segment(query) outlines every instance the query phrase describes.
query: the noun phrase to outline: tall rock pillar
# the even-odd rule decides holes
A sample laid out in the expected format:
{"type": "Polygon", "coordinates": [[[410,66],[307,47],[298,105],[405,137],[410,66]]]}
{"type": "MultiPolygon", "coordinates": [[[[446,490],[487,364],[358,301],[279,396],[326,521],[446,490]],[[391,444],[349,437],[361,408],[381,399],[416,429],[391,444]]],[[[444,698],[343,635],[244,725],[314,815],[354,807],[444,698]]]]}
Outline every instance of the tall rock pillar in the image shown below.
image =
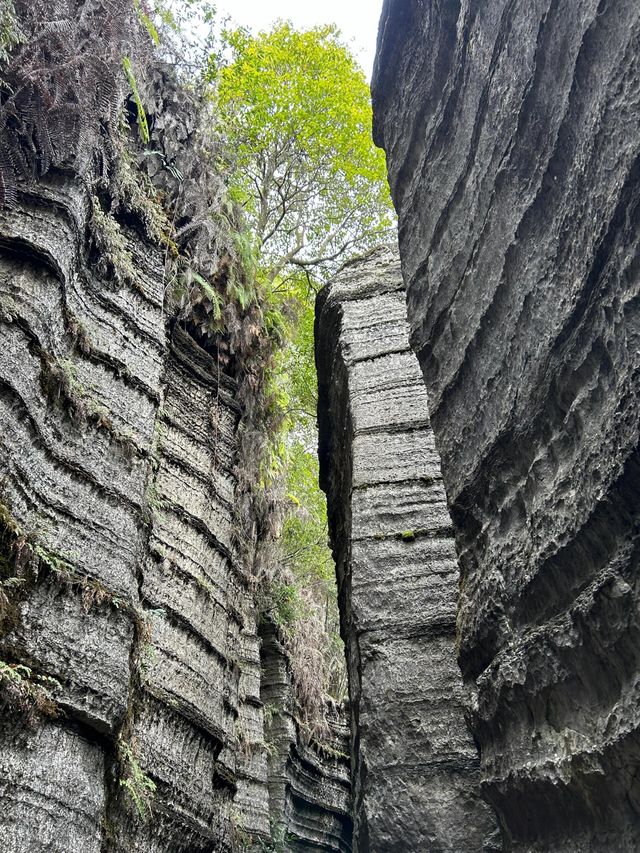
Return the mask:
{"type": "Polygon", "coordinates": [[[321,480],[328,497],[331,537],[337,564],[343,637],[347,648],[352,718],[355,848],[361,853],[423,851],[479,851],[492,849],[493,817],[478,795],[478,755],[465,724],[462,681],[455,657],[455,617],[458,576],[452,530],[440,473],[440,465],[428,417],[426,393],[417,360],[409,347],[403,284],[397,252],[386,248],[346,267],[318,298],[316,328],[319,401],[321,480]]]}

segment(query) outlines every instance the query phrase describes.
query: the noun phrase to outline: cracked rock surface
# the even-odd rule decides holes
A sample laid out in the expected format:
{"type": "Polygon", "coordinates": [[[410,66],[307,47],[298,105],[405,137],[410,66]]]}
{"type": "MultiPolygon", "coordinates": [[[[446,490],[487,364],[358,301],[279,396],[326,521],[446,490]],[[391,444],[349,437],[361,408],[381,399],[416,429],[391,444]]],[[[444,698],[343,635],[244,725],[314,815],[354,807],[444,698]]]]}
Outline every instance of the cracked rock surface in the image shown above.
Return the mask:
{"type": "Polygon", "coordinates": [[[238,691],[240,678],[252,667],[259,672],[259,645],[246,642],[255,631],[255,609],[247,594],[248,584],[229,546],[234,483],[230,471],[239,414],[229,379],[219,393],[211,360],[179,327],[171,334],[164,321],[161,255],[132,231],[127,239],[141,271],[139,287],[126,293],[98,277],[82,261],[89,200],[79,184],[56,177],[43,181],[14,208],[0,214],[0,324],[3,345],[0,349],[0,458],[4,475],[2,500],[41,556],[37,577],[21,597],[17,619],[0,640],[2,659],[60,683],[53,691],[59,712],[33,725],[18,713],[3,720],[0,836],[5,850],[93,850],[186,851],[231,848],[231,809],[248,785],[257,787],[250,805],[242,803],[245,826],[268,834],[266,755],[249,771],[237,747],[236,720],[253,714],[262,728],[260,696],[238,691]],[[138,764],[157,787],[151,823],[140,821],[117,781],[120,744],[125,737],[138,764]],[[226,410],[215,449],[208,433],[209,411],[216,402],[226,410]],[[71,416],[74,399],[88,414],[81,420],[71,416]],[[53,369],[62,380],[51,390],[53,369]]]}

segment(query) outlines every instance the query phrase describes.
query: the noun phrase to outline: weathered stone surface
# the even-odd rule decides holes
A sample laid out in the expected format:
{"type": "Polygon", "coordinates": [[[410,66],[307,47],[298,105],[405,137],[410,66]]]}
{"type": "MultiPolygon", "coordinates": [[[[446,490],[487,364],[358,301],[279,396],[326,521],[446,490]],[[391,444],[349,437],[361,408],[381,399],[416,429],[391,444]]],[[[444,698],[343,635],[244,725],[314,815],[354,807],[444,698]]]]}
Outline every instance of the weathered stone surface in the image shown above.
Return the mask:
{"type": "Polygon", "coordinates": [[[350,811],[351,803],[351,789],[349,777],[349,732],[342,708],[327,712],[330,731],[322,737],[322,742],[302,737],[295,714],[292,683],[285,651],[278,639],[275,626],[266,621],[260,628],[262,640],[261,657],[262,674],[261,695],[265,710],[265,736],[269,757],[268,779],[270,812],[274,838],[282,842],[287,853],[302,853],[309,850],[350,853],[353,829],[350,811]]]}
{"type": "Polygon", "coordinates": [[[347,647],[352,725],[355,849],[361,851],[479,851],[493,848],[494,822],[490,810],[479,797],[478,756],[464,721],[464,690],[455,657],[455,614],[458,574],[453,539],[419,364],[409,349],[402,278],[396,250],[384,248],[344,268],[332,285],[321,293],[317,303],[316,337],[318,374],[321,476],[328,498],[331,536],[337,564],[343,635],[347,647]]]}
{"type": "Polygon", "coordinates": [[[102,821],[105,808],[104,776],[105,770],[103,753],[100,747],[76,733],[54,725],[47,725],[34,732],[17,734],[15,730],[8,732],[3,721],[0,755],[0,841],[6,853],[25,853],[33,851],[100,853],[102,846],[102,821]]]}
{"type": "Polygon", "coordinates": [[[266,759],[251,761],[244,748],[244,732],[249,720],[258,733],[253,739],[262,741],[263,721],[256,676],[259,680],[259,651],[256,639],[256,611],[232,544],[235,477],[232,468],[236,453],[236,432],[241,411],[234,400],[235,383],[219,371],[217,364],[180,327],[175,327],[164,379],[164,398],[157,429],[157,468],[150,504],[152,526],[141,590],[148,608],[162,611],[153,621],[153,633],[144,672],[144,691],[150,694],[145,715],[137,722],[142,764],[152,774],[163,756],[174,753],[174,724],[184,744],[176,753],[177,772],[172,771],[172,762],[163,761],[164,771],[157,800],[172,832],[171,850],[193,851],[207,844],[220,851],[230,848],[236,824],[248,834],[266,838],[269,834],[266,759]],[[204,761],[203,770],[194,777],[188,755],[195,762],[204,761]]]}
{"type": "MultiPolygon", "coordinates": [[[[0,849],[16,853],[219,853],[263,849],[272,842],[254,554],[258,527],[248,495],[247,430],[259,441],[260,424],[252,422],[257,388],[246,377],[248,338],[233,330],[244,318],[238,305],[225,304],[224,329],[209,333],[202,319],[210,307],[202,295],[176,293],[176,281],[199,271],[223,290],[234,237],[226,226],[217,230],[216,215],[227,203],[223,176],[215,174],[196,99],[167,66],[154,63],[138,3],[91,0],[34,5],[30,0],[0,4],[9,22],[0,35],[0,53],[20,42],[1,69],[0,147],[0,849]],[[128,102],[121,56],[128,55],[140,87],[128,102]],[[143,97],[152,139],[143,146],[135,117],[143,97]]],[[[341,850],[349,787],[344,763],[305,758],[312,771],[298,774],[301,806],[285,817],[283,830],[306,818],[304,839],[324,851],[341,850]]],[[[293,702],[290,682],[280,698],[289,707],[293,702]]],[[[296,730],[292,750],[304,755],[296,730]]]]}
{"type": "MultiPolygon", "coordinates": [[[[62,182],[42,183],[23,206],[2,213],[0,391],[2,500],[50,567],[20,599],[17,624],[0,639],[2,658],[30,667],[35,675],[58,680],[54,696],[64,716],[49,723],[39,753],[30,754],[30,773],[48,772],[37,805],[24,803],[22,751],[7,771],[0,832],[13,833],[11,850],[32,851],[38,838],[63,850],[161,851],[230,850],[239,826],[249,838],[269,837],[269,807],[256,614],[246,569],[233,547],[237,430],[241,411],[234,399],[236,385],[180,326],[168,335],[157,288],[161,256],[140,237],[131,236],[132,251],[158,261],[146,312],[138,312],[138,298],[118,298],[113,286],[91,276],[79,260],[89,207],[62,182]],[[153,822],[142,823],[116,783],[118,743],[124,735],[133,746],[136,761],[156,786],[153,822]],[[84,818],[65,834],[55,829],[65,818],[56,802],[76,802],[79,783],[71,767],[75,724],[83,725],[82,748],[99,767],[87,783],[98,814],[92,826],[84,818]],[[71,417],[68,389],[84,404],[100,406],[105,427],[71,417]],[[62,366],[69,383],[52,397],[44,391],[48,359],[62,366]],[[42,828],[36,809],[50,809],[52,821],[42,828]],[[67,306],[71,289],[77,295],[73,311],[67,306]],[[76,344],[79,327],[84,337],[82,350],[76,344]],[[263,747],[245,750],[246,739],[263,747]],[[149,306],[155,304],[155,329],[149,306]]],[[[19,718],[2,728],[0,752],[5,753],[22,728],[19,718]]]]}
{"type": "MultiPolygon", "coordinates": [[[[106,823],[114,819],[107,781],[115,766],[116,742],[131,707],[132,654],[135,646],[134,614],[140,606],[138,583],[139,561],[147,539],[143,518],[149,462],[163,363],[167,350],[161,300],[161,258],[150,253],[142,240],[132,244],[142,268],[156,274],[140,277],[147,307],[144,324],[134,307],[143,297],[137,292],[126,314],[116,299],[104,298],[111,285],[92,276],[83,262],[90,199],[81,184],[51,176],[21,196],[18,207],[0,212],[0,463],[3,505],[29,538],[37,555],[38,573],[21,592],[16,623],[0,642],[3,661],[28,666],[35,678],[56,679],[60,686],[51,687],[61,715],[31,732],[15,709],[5,708],[6,717],[0,733],[3,788],[0,827],[4,850],[102,850],[106,823]],[[73,406],[82,406],[84,416],[73,416],[73,406]],[[99,412],[100,425],[89,416],[99,412]],[[152,334],[149,318],[156,318],[152,334]],[[84,347],[76,346],[81,333],[84,347]],[[119,350],[116,341],[128,341],[119,350]]],[[[4,565],[3,580],[12,572],[4,565]]]]}
{"type": "Polygon", "coordinates": [[[0,656],[7,654],[27,664],[37,672],[55,677],[65,676],[64,683],[57,692],[57,701],[71,716],[87,724],[97,731],[115,735],[127,712],[130,671],[129,655],[133,642],[133,626],[129,615],[110,604],[96,605],[83,602],[81,592],[55,581],[37,586],[25,601],[20,604],[20,621],[15,630],[0,639],[0,656]]]}
{"type": "MultiPolygon", "coordinates": [[[[154,242],[138,219],[114,203],[111,224],[130,256],[136,279],[113,276],[97,249],[94,192],[106,193],[113,152],[101,135],[79,173],[71,156],[64,171],[17,182],[13,207],[0,209],[0,713],[0,849],[16,853],[214,853],[264,848],[271,836],[260,648],[250,547],[239,550],[237,467],[242,464],[238,428],[243,416],[235,365],[233,378],[169,313],[167,303],[166,246],[154,242]]],[[[344,761],[324,764],[318,756],[308,759],[299,799],[282,828],[307,820],[302,837],[323,851],[341,851],[349,788],[344,761]]],[[[210,166],[194,145],[194,118],[168,74],[159,75],[153,117],[155,151],[171,150],[176,174],[200,175],[210,166]],[[174,113],[167,116],[164,85],[174,113]]],[[[155,184],[165,192],[167,169],[156,170],[142,157],[155,184]]],[[[290,683],[281,700],[292,704],[290,683]]],[[[191,210],[185,180],[185,206],[191,210]]]]}
{"type": "Polygon", "coordinates": [[[130,819],[121,821],[113,850],[118,852],[161,853],[165,851],[227,851],[231,849],[231,812],[234,790],[233,779],[225,778],[219,764],[220,742],[191,721],[180,707],[173,708],[169,702],[157,700],[147,693],[136,722],[135,733],[141,766],[153,779],[157,787],[153,802],[153,819],[144,823],[130,819]]]}
{"type": "Polygon", "coordinates": [[[502,817],[505,849],[527,851],[631,851],[640,847],[640,749],[638,701],[638,567],[637,548],[640,412],[636,390],[639,370],[640,8],[635,0],[556,2],[550,0],[426,3],[415,0],[386,0],[373,87],[376,139],[386,149],[393,195],[400,221],[400,244],[413,342],[422,366],[461,562],[459,615],[460,661],[466,683],[475,690],[473,729],[480,746],[484,794],[502,817]]]}

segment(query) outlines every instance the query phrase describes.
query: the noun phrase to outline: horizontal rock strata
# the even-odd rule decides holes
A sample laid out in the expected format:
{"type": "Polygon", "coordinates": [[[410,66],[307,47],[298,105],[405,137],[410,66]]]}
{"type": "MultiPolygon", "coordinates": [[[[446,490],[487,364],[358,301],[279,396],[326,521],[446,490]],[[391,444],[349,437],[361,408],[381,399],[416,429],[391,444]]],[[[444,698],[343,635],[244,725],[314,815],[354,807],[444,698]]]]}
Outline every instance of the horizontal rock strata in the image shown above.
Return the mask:
{"type": "Polygon", "coordinates": [[[484,794],[500,813],[506,849],[526,851],[632,851],[640,847],[640,792],[638,562],[637,553],[640,415],[637,391],[640,360],[638,342],[640,274],[640,7],[635,0],[556,2],[552,0],[428,3],[417,0],[386,0],[373,87],[377,141],[386,149],[391,186],[400,222],[400,242],[413,344],[422,366],[461,562],[459,617],[460,661],[466,682],[477,691],[472,728],[480,745],[484,794]]]}
{"type": "Polygon", "coordinates": [[[331,537],[337,564],[343,637],[347,648],[352,719],[355,849],[361,851],[479,851],[493,848],[494,819],[478,793],[478,753],[465,725],[462,681],[455,658],[455,617],[458,574],[451,524],[441,478],[439,461],[428,416],[426,393],[417,360],[409,347],[402,276],[396,250],[384,249],[344,268],[330,287],[321,292],[317,304],[316,337],[318,371],[321,480],[328,497],[331,537]]]}
{"type": "MultiPolygon", "coordinates": [[[[8,853],[212,853],[260,847],[271,842],[268,748],[265,738],[260,644],[250,560],[240,553],[236,487],[241,413],[236,382],[182,327],[166,318],[164,251],[124,218],[118,223],[136,269],[135,282],[119,282],[104,272],[90,241],[94,204],[84,181],[53,172],[18,192],[15,206],[0,210],[0,722],[0,847],[8,853]]],[[[307,755],[294,730],[291,745],[295,797],[283,817],[283,829],[327,852],[349,850],[348,781],[344,760],[307,755]]],[[[273,699],[292,707],[290,683],[273,699]]]]}
{"type": "Polygon", "coordinates": [[[297,719],[294,695],[287,656],[273,623],[265,622],[260,626],[262,671],[261,694],[265,716],[265,737],[269,753],[269,799],[273,838],[289,853],[336,850],[342,853],[350,853],[352,838],[349,738],[349,730],[341,708],[327,709],[329,732],[322,734],[321,740],[305,736],[297,719]]]}
{"type": "MultiPolygon", "coordinates": [[[[232,803],[247,775],[237,762],[236,720],[244,713],[238,690],[243,664],[259,665],[257,644],[244,659],[239,652],[246,631],[256,633],[244,579],[230,552],[234,483],[230,474],[239,414],[231,389],[218,390],[210,358],[178,328],[169,341],[164,321],[161,257],[131,232],[130,245],[141,273],[137,288],[124,293],[79,264],[90,206],[88,196],[71,183],[52,178],[1,217],[0,302],[2,309],[0,401],[4,511],[28,536],[38,560],[37,574],[21,597],[15,626],[0,639],[3,661],[29,667],[32,679],[56,679],[59,685],[52,689],[58,711],[33,731],[19,720],[3,724],[7,765],[1,793],[9,849],[87,850],[100,850],[105,838],[116,850],[184,850],[230,848],[232,803]],[[131,803],[110,780],[135,774],[137,767],[156,787],[153,824],[136,820],[136,782],[131,803]],[[226,405],[225,431],[213,445],[209,414],[214,404],[226,405]],[[53,802],[83,811],[71,817],[53,802]],[[225,747],[234,759],[223,761],[225,747]]],[[[262,788],[247,818],[252,828],[268,836],[265,755],[257,771],[262,788]]]]}

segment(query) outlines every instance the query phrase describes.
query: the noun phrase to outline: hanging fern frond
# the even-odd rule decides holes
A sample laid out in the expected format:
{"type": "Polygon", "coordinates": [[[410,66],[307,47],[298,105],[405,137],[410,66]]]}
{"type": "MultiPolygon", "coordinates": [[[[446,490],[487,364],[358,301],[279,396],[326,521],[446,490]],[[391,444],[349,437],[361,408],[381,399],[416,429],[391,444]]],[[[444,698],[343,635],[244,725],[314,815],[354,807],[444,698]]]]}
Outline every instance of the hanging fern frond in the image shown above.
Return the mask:
{"type": "Polygon", "coordinates": [[[122,63],[128,83],[131,89],[132,95],[137,111],[137,120],[140,136],[144,144],[148,144],[150,138],[149,129],[146,113],[144,108],[133,69],[132,63],[129,57],[124,57],[122,63]]]}
{"type": "Polygon", "coordinates": [[[158,47],[160,43],[160,38],[157,30],[149,15],[143,6],[141,0],[134,0],[134,7],[137,13],[139,20],[145,28],[153,43],[158,47]]]}
{"type": "Polygon", "coordinates": [[[17,201],[17,190],[15,180],[15,170],[11,159],[7,150],[0,139],[0,207],[5,206],[13,207],[17,201]]]}
{"type": "Polygon", "coordinates": [[[194,280],[199,286],[203,294],[207,299],[211,305],[214,319],[217,324],[222,320],[222,309],[223,305],[221,296],[203,276],[194,271],[192,274],[194,280]]]}
{"type": "Polygon", "coordinates": [[[0,66],[6,63],[13,48],[20,44],[24,39],[24,35],[19,25],[13,0],[0,0],[0,66]]]}
{"type": "Polygon", "coordinates": [[[256,291],[250,284],[240,281],[236,277],[231,276],[227,284],[227,293],[233,300],[237,302],[243,311],[246,311],[249,307],[256,299],[256,291]]]}
{"type": "Polygon", "coordinates": [[[80,6],[72,0],[0,0],[0,141],[4,153],[0,164],[3,204],[12,203],[7,188],[58,167],[73,167],[82,175],[90,168],[106,129],[116,130],[129,83],[137,109],[141,136],[148,135],[148,127],[133,69],[144,66],[152,44],[152,35],[146,33],[132,0],[88,0],[80,6]],[[127,59],[124,76],[122,72],[123,57],[127,59]]]}

